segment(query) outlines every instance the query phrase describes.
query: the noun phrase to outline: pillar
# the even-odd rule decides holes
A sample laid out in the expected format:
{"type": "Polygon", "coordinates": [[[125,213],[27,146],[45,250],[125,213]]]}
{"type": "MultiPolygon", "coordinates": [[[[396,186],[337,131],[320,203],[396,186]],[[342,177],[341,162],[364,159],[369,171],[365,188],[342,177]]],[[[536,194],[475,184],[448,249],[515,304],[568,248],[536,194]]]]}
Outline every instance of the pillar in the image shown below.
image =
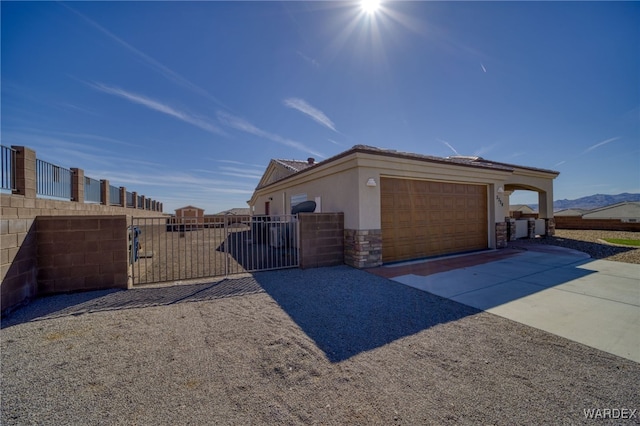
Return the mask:
{"type": "Polygon", "coordinates": [[[84,177],[84,173],[83,169],[75,168],[71,168],[72,176],[72,187],[71,200],[80,203],[84,203],[85,199],[84,190],[84,184],[85,182],[84,177]]]}
{"type": "Polygon", "coordinates": [[[16,186],[15,193],[25,196],[25,198],[30,198],[35,199],[37,190],[36,183],[36,154],[34,150],[21,146],[11,146],[16,151],[15,158],[15,170],[16,186]]]}
{"type": "Polygon", "coordinates": [[[101,200],[101,204],[104,205],[108,206],[110,203],[110,194],[109,190],[110,186],[108,180],[100,180],[100,188],[101,200]]]}

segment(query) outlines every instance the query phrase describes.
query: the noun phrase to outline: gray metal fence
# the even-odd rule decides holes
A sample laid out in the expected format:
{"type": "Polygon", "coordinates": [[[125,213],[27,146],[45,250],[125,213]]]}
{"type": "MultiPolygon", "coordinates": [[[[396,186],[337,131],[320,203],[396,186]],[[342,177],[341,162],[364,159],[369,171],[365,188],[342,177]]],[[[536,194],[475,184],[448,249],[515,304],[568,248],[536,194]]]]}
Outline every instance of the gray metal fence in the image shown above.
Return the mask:
{"type": "Polygon", "coordinates": [[[84,188],[84,201],[88,203],[101,203],[101,185],[99,180],[93,179],[89,177],[85,177],[84,188]]]}
{"type": "Polygon", "coordinates": [[[66,199],[71,201],[71,190],[72,174],[70,170],[47,162],[42,160],[36,159],[36,182],[37,180],[36,191],[37,195],[66,199]]]}
{"type": "Polygon", "coordinates": [[[9,147],[1,145],[0,162],[0,189],[5,190],[12,190],[16,189],[15,183],[15,150],[9,147]]]}
{"type": "Polygon", "coordinates": [[[189,280],[232,275],[258,271],[299,267],[299,230],[297,216],[247,216],[217,215],[200,218],[196,222],[186,223],[177,218],[132,218],[132,224],[129,228],[129,240],[131,273],[134,285],[163,282],[189,280]]]}
{"type": "Polygon", "coordinates": [[[120,188],[112,185],[110,185],[109,188],[109,201],[110,205],[120,206],[124,205],[122,204],[120,188]]]}

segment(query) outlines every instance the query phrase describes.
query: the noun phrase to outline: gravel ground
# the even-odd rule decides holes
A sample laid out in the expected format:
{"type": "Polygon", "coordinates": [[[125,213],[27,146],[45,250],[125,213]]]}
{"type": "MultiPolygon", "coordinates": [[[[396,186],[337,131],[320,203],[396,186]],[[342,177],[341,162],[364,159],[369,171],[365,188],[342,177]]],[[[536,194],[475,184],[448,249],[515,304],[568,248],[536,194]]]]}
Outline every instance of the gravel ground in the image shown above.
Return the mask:
{"type": "MultiPolygon", "coordinates": [[[[363,272],[344,266],[306,270],[292,269],[205,284],[61,295],[38,300],[3,320],[1,338],[2,386],[1,424],[161,425],[250,424],[575,424],[594,422],[585,418],[584,409],[640,410],[640,364],[363,272]]],[[[632,418],[614,423],[639,423],[637,411],[632,418]]]]}
{"type": "Polygon", "coordinates": [[[600,241],[605,238],[627,239],[640,240],[640,233],[636,232],[612,231],[590,230],[556,230],[556,235],[552,237],[518,240],[518,245],[535,244],[547,244],[559,246],[577,250],[587,253],[593,258],[629,263],[640,264],[640,249],[636,248],[622,247],[610,245],[600,241]]]}

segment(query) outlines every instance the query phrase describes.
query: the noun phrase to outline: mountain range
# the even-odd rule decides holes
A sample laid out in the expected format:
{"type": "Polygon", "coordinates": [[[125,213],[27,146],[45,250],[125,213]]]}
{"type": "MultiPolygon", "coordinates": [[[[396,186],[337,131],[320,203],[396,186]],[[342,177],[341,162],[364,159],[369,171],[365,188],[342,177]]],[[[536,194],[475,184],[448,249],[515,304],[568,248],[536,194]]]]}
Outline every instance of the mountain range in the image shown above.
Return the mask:
{"type": "MultiPolygon", "coordinates": [[[[554,201],[554,211],[558,211],[568,209],[582,209],[589,210],[624,202],[640,202],[640,193],[623,193],[615,195],[598,194],[587,196],[572,200],[564,199],[554,201]]],[[[538,210],[538,204],[529,204],[530,207],[536,211],[538,210]]]]}

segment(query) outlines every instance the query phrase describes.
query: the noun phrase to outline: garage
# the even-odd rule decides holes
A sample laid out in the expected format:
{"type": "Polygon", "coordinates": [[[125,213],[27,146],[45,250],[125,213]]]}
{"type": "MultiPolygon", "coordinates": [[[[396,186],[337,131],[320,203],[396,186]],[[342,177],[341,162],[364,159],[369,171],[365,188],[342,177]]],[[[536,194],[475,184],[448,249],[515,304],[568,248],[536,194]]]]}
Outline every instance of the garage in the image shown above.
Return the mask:
{"type": "Polygon", "coordinates": [[[482,185],[384,177],[380,178],[382,249],[382,259],[383,263],[421,258],[433,256],[479,250],[488,248],[487,186],[482,185]]]}

